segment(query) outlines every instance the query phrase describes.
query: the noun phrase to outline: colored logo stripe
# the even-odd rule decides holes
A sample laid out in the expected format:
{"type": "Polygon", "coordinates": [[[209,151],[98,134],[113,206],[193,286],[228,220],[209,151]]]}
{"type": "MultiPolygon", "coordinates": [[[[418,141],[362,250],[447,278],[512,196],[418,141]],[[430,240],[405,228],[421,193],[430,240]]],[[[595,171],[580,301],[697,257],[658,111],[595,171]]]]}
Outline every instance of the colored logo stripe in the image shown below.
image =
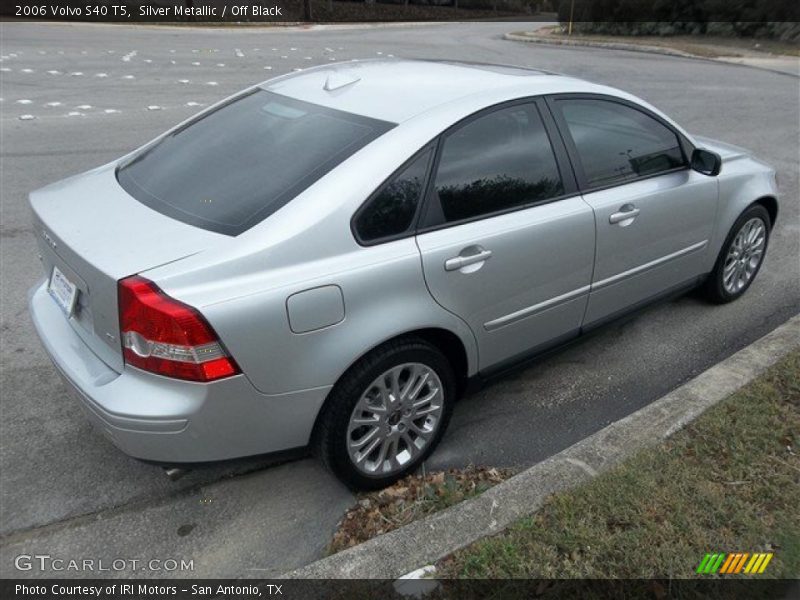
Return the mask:
{"type": "Polygon", "coordinates": [[[710,564],[709,570],[708,572],[712,574],[717,572],[725,557],[725,553],[720,553],[714,562],[710,564]]]}
{"type": "Polygon", "coordinates": [[[721,574],[732,574],[737,572],[737,569],[742,562],[746,555],[743,553],[733,553],[731,560],[726,562],[725,568],[720,571],[721,574]]]}
{"type": "Polygon", "coordinates": [[[745,574],[749,574],[753,571],[754,567],[758,568],[763,560],[763,555],[759,553],[754,553],[751,558],[747,564],[744,571],[745,574]]]}
{"type": "Polygon", "coordinates": [[[728,558],[723,565],[721,571],[721,573],[727,573],[729,568],[730,568],[731,564],[736,556],[736,555],[737,554],[733,553],[728,555],[728,558]]]}
{"type": "Polygon", "coordinates": [[[696,573],[700,574],[705,573],[705,570],[710,559],[710,554],[706,553],[696,570],[696,573]]]}
{"type": "Polygon", "coordinates": [[[728,554],[722,553],[706,553],[696,570],[697,574],[714,574],[718,572],[721,574],[759,574],[763,573],[773,556],[773,553],[732,553],[728,554]]]}
{"type": "Polygon", "coordinates": [[[768,553],[764,555],[761,556],[764,556],[763,561],[758,568],[758,572],[759,574],[763,573],[773,556],[773,553],[768,553]]]}
{"type": "Polygon", "coordinates": [[[727,574],[732,573],[733,569],[740,558],[742,553],[731,553],[728,560],[723,567],[720,572],[722,574],[727,574]]]}
{"type": "Polygon", "coordinates": [[[709,574],[716,573],[725,557],[725,553],[717,553],[713,554],[706,554],[697,569],[696,573],[709,574]]]}
{"type": "Polygon", "coordinates": [[[742,569],[744,565],[745,562],[749,556],[749,553],[743,553],[740,558],[736,564],[735,568],[732,568],[732,573],[739,573],[742,569]]]}

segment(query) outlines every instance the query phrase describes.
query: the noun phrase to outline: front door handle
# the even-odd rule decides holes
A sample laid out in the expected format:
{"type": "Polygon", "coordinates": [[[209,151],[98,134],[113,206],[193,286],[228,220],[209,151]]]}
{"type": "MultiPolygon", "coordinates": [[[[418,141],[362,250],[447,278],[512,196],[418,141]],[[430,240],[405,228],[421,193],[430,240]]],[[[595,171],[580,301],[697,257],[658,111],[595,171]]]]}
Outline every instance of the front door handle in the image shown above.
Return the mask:
{"type": "Polygon", "coordinates": [[[489,250],[481,249],[478,253],[464,256],[461,255],[447,259],[444,266],[446,271],[455,271],[467,266],[481,262],[482,262],[488,259],[492,256],[492,252],[489,250]]]}
{"type": "Polygon", "coordinates": [[[640,214],[640,210],[631,204],[626,204],[619,208],[618,212],[614,213],[609,216],[609,224],[621,224],[624,226],[628,225],[640,214]]]}

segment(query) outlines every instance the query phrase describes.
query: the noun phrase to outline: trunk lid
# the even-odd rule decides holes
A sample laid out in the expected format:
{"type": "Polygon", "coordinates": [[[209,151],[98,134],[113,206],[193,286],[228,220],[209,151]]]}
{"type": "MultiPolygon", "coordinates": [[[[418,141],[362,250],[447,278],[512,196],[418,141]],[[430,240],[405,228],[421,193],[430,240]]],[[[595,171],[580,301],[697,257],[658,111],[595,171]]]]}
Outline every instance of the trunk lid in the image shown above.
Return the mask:
{"type": "Polygon", "coordinates": [[[116,163],[55,183],[30,194],[34,229],[45,274],[49,279],[55,266],[77,287],[78,293],[70,324],[87,345],[110,367],[121,372],[123,363],[119,332],[117,293],[118,280],[194,254],[229,237],[188,225],[168,217],[145,206],[125,192],[117,182],[115,174],[116,163]]]}

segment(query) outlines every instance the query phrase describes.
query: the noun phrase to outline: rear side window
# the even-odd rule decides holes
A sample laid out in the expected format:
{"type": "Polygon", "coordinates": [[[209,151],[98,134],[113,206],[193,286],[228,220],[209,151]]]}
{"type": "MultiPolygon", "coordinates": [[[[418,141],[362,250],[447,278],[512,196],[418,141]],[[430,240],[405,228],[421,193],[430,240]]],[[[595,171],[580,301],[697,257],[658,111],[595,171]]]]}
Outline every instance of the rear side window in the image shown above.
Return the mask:
{"type": "Polygon", "coordinates": [[[385,184],[379,190],[357,215],[355,226],[359,239],[364,242],[373,242],[380,239],[398,236],[408,231],[413,223],[423,190],[426,176],[432,153],[430,149],[423,152],[385,184]]]}
{"type": "Polygon", "coordinates": [[[591,187],[607,186],[667,171],[684,166],[685,162],[678,137],[670,128],[643,112],[616,102],[591,99],[570,99],[557,102],[576,147],[587,183],[591,187]]]}
{"type": "Polygon", "coordinates": [[[434,186],[435,192],[438,196],[445,221],[450,222],[472,218],[549,199],[564,194],[564,189],[552,148],[537,108],[533,103],[501,109],[479,117],[451,133],[444,141],[434,186]]]}
{"type": "Polygon", "coordinates": [[[237,235],[266,218],[339,164],[392,127],[392,124],[300,101],[259,89],[240,97],[174,132],[119,169],[117,176],[120,184],[127,192],[152,209],[189,224],[227,235],[237,235]]]}

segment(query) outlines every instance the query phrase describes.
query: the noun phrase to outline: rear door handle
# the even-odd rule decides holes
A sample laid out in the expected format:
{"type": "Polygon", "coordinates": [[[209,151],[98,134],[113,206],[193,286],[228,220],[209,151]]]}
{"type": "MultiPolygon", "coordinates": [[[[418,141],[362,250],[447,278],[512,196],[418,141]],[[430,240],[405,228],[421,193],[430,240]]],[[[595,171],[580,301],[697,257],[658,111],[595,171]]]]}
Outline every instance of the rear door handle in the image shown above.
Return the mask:
{"type": "Polygon", "coordinates": [[[631,204],[621,206],[619,212],[614,213],[609,216],[609,223],[616,224],[636,218],[640,214],[640,210],[631,204]]]}
{"type": "Polygon", "coordinates": [[[475,254],[464,256],[457,256],[446,260],[444,267],[446,271],[455,271],[467,266],[487,260],[492,256],[492,252],[489,250],[482,250],[475,254]]]}

